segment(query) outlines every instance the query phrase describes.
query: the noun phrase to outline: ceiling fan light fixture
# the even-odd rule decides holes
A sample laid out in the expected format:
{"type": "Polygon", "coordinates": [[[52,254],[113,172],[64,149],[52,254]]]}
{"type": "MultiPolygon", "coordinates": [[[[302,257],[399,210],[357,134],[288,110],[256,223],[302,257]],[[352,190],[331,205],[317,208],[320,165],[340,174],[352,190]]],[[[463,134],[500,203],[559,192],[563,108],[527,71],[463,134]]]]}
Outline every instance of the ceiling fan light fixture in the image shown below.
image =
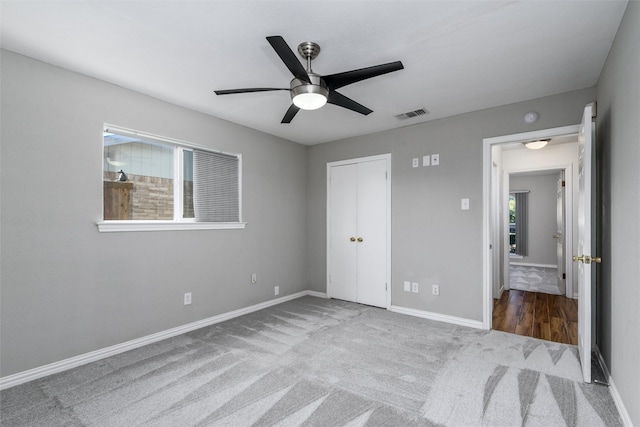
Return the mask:
{"type": "Polygon", "coordinates": [[[523,143],[527,149],[535,150],[543,148],[548,144],[549,140],[550,139],[542,139],[540,140],[532,141],[523,143]]]}
{"type": "Polygon", "coordinates": [[[308,84],[295,87],[291,90],[292,102],[299,108],[305,110],[315,110],[320,108],[327,103],[328,93],[328,89],[324,87],[312,84],[308,84]]]}

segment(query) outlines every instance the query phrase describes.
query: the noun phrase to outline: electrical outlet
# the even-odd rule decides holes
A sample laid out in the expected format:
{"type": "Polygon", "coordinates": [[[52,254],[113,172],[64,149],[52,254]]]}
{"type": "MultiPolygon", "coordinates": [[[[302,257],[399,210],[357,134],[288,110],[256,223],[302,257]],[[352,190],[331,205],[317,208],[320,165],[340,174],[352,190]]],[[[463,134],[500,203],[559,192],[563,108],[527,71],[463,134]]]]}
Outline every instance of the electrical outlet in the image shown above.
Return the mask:
{"type": "Polygon", "coordinates": [[[430,165],[430,161],[431,157],[430,155],[427,155],[423,156],[423,166],[428,166],[430,165]]]}
{"type": "Polygon", "coordinates": [[[257,276],[255,273],[251,275],[251,283],[253,284],[257,283],[257,276]]]}
{"type": "Polygon", "coordinates": [[[184,294],[184,300],[183,298],[184,304],[185,305],[190,305],[192,302],[192,293],[190,292],[184,294]]]}
{"type": "Polygon", "coordinates": [[[412,160],[412,164],[413,168],[415,168],[419,167],[419,158],[413,158],[412,160]]]}
{"type": "Polygon", "coordinates": [[[440,294],[439,289],[439,285],[435,284],[433,285],[432,286],[432,294],[438,296],[440,294]]]}
{"type": "Polygon", "coordinates": [[[408,281],[404,281],[404,291],[406,292],[410,292],[411,290],[411,283],[408,281]]]}
{"type": "Polygon", "coordinates": [[[277,295],[275,296],[279,295],[279,286],[275,286],[274,289],[274,295],[277,295]]]}
{"type": "Polygon", "coordinates": [[[412,285],[412,292],[415,293],[419,293],[419,283],[412,282],[414,283],[410,284],[412,285]]]}

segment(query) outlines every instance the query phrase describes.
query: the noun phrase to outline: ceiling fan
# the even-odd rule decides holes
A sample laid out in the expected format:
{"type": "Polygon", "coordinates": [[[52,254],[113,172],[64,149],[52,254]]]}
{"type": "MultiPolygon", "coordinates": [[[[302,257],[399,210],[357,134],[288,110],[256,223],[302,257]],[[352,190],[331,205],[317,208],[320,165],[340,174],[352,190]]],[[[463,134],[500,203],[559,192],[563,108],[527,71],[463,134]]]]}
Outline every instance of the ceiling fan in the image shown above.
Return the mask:
{"type": "Polygon", "coordinates": [[[328,103],[336,105],[366,115],[373,111],[336,91],[336,89],[363,80],[403,69],[403,64],[399,61],[324,76],[314,73],[311,68],[311,61],[317,57],[320,52],[320,46],[313,42],[303,42],[298,47],[298,51],[301,56],[306,59],[307,66],[306,70],[281,36],[271,36],[266,38],[281,59],[294,76],[290,83],[290,88],[253,88],[222,90],[213,91],[218,95],[284,90],[290,91],[292,103],[280,123],[290,123],[300,109],[311,110],[317,109],[328,103]]]}

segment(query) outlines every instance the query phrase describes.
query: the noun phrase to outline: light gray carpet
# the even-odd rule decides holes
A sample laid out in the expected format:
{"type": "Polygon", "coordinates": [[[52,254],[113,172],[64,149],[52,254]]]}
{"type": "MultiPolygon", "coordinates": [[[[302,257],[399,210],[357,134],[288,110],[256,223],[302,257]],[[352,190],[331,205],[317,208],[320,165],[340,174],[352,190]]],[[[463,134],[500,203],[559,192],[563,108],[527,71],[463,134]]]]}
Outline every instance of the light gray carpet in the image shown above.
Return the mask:
{"type": "Polygon", "coordinates": [[[557,282],[557,269],[553,268],[526,266],[514,265],[510,265],[510,288],[520,290],[531,292],[538,292],[557,295],[564,295],[565,291],[560,289],[557,282]]]}
{"type": "Polygon", "coordinates": [[[348,426],[617,426],[622,425],[607,387],[582,383],[576,347],[493,331],[483,331],[397,314],[381,309],[340,301],[305,297],[3,391],[1,413],[2,426],[348,426]]]}

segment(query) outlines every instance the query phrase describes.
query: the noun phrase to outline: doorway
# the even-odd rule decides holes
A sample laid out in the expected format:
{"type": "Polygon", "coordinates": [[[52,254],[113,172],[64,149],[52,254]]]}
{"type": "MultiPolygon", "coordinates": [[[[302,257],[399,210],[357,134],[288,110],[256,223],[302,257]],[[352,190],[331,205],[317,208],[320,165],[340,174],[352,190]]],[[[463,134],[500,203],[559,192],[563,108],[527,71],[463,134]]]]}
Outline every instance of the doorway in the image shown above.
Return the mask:
{"type": "MultiPolygon", "coordinates": [[[[483,179],[485,199],[484,216],[484,241],[485,245],[484,258],[485,271],[484,284],[484,327],[489,330],[493,324],[494,298],[498,300],[507,292],[507,301],[514,300],[524,304],[550,304],[554,306],[562,305],[546,296],[530,295],[526,296],[522,290],[512,290],[510,284],[510,270],[512,258],[508,251],[510,226],[508,219],[508,207],[510,174],[529,175],[564,172],[567,191],[564,205],[565,225],[566,231],[563,235],[563,253],[572,253],[576,234],[573,207],[576,203],[577,192],[574,188],[577,182],[577,135],[580,127],[576,125],[500,137],[484,139],[484,174],[483,179]],[[537,139],[551,139],[549,146],[541,150],[527,151],[522,143],[537,139]]],[[[576,288],[573,264],[564,256],[560,262],[556,258],[540,263],[561,267],[557,274],[563,274],[566,281],[563,298],[569,296],[568,300],[562,302],[572,306],[576,288]]],[[[552,253],[549,257],[557,255],[555,247],[549,246],[552,253]]],[[[554,229],[548,237],[550,241],[557,234],[554,229]]]]}
{"type": "MultiPolygon", "coordinates": [[[[572,240],[571,227],[566,227],[567,200],[565,196],[565,176],[570,165],[563,169],[545,169],[523,172],[509,172],[508,218],[502,219],[508,222],[509,230],[508,247],[501,250],[509,252],[509,284],[504,288],[557,295],[573,296],[566,288],[566,239],[572,240]]],[[[505,155],[505,164],[509,158],[505,155]]]]}
{"type": "MultiPolygon", "coordinates": [[[[494,272],[492,268],[492,258],[499,255],[492,248],[490,221],[492,217],[492,210],[489,206],[492,170],[492,159],[500,156],[493,156],[494,152],[500,152],[501,144],[523,144],[527,141],[537,141],[556,137],[560,138],[578,134],[577,150],[571,149],[572,174],[575,178],[575,183],[572,187],[574,196],[566,199],[577,199],[572,205],[576,205],[574,232],[576,254],[572,256],[573,263],[567,265],[567,272],[575,273],[576,280],[568,281],[567,285],[575,286],[578,294],[578,350],[584,382],[591,383],[593,340],[595,324],[595,309],[593,296],[595,292],[595,271],[594,266],[601,262],[601,258],[595,255],[595,224],[597,220],[593,200],[597,183],[595,173],[595,154],[596,150],[595,127],[596,107],[595,103],[590,103],[584,108],[580,125],[483,139],[483,192],[485,204],[483,211],[483,263],[484,267],[483,286],[484,301],[483,306],[483,326],[487,329],[491,329],[493,309],[491,284],[494,272]]],[[[567,251],[573,255],[574,243],[567,238],[567,251]]],[[[566,219],[574,218],[573,214],[566,219]]]]}

